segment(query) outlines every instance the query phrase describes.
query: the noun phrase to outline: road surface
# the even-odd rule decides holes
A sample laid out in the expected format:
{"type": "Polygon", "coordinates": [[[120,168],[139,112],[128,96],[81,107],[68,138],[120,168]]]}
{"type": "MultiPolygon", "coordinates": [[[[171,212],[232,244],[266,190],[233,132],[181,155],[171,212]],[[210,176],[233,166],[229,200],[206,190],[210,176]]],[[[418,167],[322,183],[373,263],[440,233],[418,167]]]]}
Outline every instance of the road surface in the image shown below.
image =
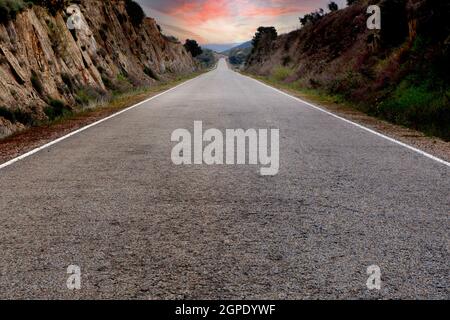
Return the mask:
{"type": "Polygon", "coordinates": [[[142,105],[69,138],[10,166],[0,170],[0,298],[127,299],[248,299],[449,298],[449,255],[450,171],[449,167],[310,107],[230,70],[222,59],[217,69],[142,105]],[[180,128],[192,130],[196,120],[202,121],[205,128],[229,129],[280,128],[280,170],[277,176],[260,176],[259,166],[174,166],[170,157],[174,144],[169,140],[173,131],[180,128]],[[382,290],[370,290],[366,287],[368,266],[378,265],[382,273],[382,290]],[[81,291],[69,291],[66,285],[68,265],[81,267],[81,291]]]}

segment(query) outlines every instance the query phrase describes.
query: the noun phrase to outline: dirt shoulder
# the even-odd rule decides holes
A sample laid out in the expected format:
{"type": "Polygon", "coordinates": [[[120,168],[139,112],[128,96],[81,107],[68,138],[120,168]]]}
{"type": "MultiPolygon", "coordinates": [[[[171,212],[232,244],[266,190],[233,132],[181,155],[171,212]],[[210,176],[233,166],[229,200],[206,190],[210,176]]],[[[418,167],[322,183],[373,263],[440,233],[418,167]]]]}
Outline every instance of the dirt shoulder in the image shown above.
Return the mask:
{"type": "Polygon", "coordinates": [[[267,84],[289,94],[321,107],[335,114],[364,126],[426,152],[443,160],[450,162],[450,143],[439,138],[426,136],[424,133],[401,126],[393,124],[383,120],[370,116],[347,105],[340,103],[336,103],[331,97],[324,97],[317,94],[296,90],[270,80],[264,77],[256,76],[246,73],[243,74],[267,84]]]}
{"type": "Polygon", "coordinates": [[[100,120],[122,110],[176,86],[201,74],[196,72],[195,74],[152,87],[137,90],[114,98],[108,102],[95,108],[82,111],[44,125],[33,127],[27,129],[0,140],[0,164],[4,163],[43,145],[66,135],[76,130],[100,120]]]}

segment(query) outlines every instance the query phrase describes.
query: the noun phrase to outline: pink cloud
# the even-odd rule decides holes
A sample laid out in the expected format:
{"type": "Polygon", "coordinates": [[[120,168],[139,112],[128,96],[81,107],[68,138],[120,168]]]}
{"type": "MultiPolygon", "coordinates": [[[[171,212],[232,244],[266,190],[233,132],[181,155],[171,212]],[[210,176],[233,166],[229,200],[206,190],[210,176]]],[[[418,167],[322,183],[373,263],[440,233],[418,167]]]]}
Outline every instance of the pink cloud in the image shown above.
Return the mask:
{"type": "MultiPolygon", "coordinates": [[[[199,39],[214,43],[220,43],[244,41],[252,37],[258,26],[265,25],[273,25],[284,33],[299,27],[298,17],[315,10],[321,7],[325,9],[330,0],[136,0],[145,6],[149,15],[158,17],[160,23],[169,26],[170,31],[183,38],[189,33],[195,33],[199,39]],[[178,28],[186,30],[182,33],[178,28]]],[[[346,0],[335,0],[342,7],[346,0]]]]}
{"type": "Polygon", "coordinates": [[[231,17],[231,12],[229,6],[229,0],[222,0],[208,1],[193,1],[181,3],[179,6],[175,6],[169,9],[166,13],[172,16],[185,21],[189,25],[193,26],[201,24],[206,21],[211,20],[227,17],[231,17]]]}

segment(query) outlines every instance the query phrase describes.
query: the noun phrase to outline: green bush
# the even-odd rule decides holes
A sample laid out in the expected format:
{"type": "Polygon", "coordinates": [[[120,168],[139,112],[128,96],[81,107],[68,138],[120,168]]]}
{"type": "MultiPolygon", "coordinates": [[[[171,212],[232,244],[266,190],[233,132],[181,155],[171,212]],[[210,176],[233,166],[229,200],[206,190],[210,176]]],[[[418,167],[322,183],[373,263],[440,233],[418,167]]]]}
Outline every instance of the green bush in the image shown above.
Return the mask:
{"type": "Polygon", "coordinates": [[[21,0],[0,0],[0,23],[4,23],[15,18],[18,13],[26,7],[25,1],[21,0]]]}
{"type": "Polygon", "coordinates": [[[13,124],[18,122],[22,124],[27,125],[29,126],[34,124],[34,120],[32,114],[21,110],[19,109],[11,110],[5,107],[0,107],[0,117],[2,117],[8,120],[13,124]]]}
{"type": "Polygon", "coordinates": [[[5,119],[10,121],[11,123],[15,123],[17,121],[13,112],[9,109],[5,107],[1,106],[0,107],[0,117],[6,118],[5,119]]]}
{"type": "Polygon", "coordinates": [[[25,111],[19,110],[21,109],[17,109],[12,112],[14,112],[14,116],[17,122],[19,122],[25,125],[30,126],[34,124],[35,122],[35,121],[31,113],[25,111]]]}
{"type": "Polygon", "coordinates": [[[294,71],[287,67],[279,66],[275,68],[274,69],[272,72],[272,76],[274,80],[279,81],[283,81],[285,80],[292,75],[293,75],[294,71]]]}
{"type": "Polygon", "coordinates": [[[132,24],[136,27],[139,27],[142,23],[145,17],[146,17],[145,13],[140,5],[136,2],[132,0],[126,0],[126,10],[128,15],[131,20],[132,24]]]}
{"type": "Polygon", "coordinates": [[[34,89],[41,95],[43,94],[44,90],[43,84],[42,83],[39,77],[35,71],[33,69],[31,73],[31,78],[30,80],[34,89]]]}
{"type": "Polygon", "coordinates": [[[63,9],[65,5],[65,0],[27,0],[27,2],[28,2],[45,7],[48,9],[51,14],[55,15],[58,11],[63,9]]]}
{"type": "Polygon", "coordinates": [[[71,113],[71,111],[69,107],[63,102],[59,100],[53,99],[49,101],[49,106],[44,109],[44,111],[46,115],[50,120],[54,120],[63,116],[71,113]]]}
{"type": "Polygon", "coordinates": [[[391,97],[387,98],[378,108],[377,113],[384,118],[395,123],[413,128],[424,132],[428,134],[442,137],[446,140],[450,140],[450,105],[449,98],[442,91],[432,90],[425,84],[419,85],[414,85],[404,80],[397,88],[391,97]]]}
{"type": "Polygon", "coordinates": [[[16,18],[17,14],[28,6],[33,4],[42,6],[47,8],[54,16],[58,11],[63,9],[65,5],[65,0],[0,0],[0,23],[4,23],[16,18]]]}
{"type": "Polygon", "coordinates": [[[75,99],[78,105],[82,106],[86,106],[90,104],[89,103],[93,101],[97,101],[101,99],[103,94],[96,89],[92,87],[84,87],[77,91],[77,93],[75,99]]]}
{"type": "Polygon", "coordinates": [[[160,80],[158,75],[150,68],[146,66],[143,71],[144,71],[144,73],[153,79],[158,81],[159,80],[160,80]]]}

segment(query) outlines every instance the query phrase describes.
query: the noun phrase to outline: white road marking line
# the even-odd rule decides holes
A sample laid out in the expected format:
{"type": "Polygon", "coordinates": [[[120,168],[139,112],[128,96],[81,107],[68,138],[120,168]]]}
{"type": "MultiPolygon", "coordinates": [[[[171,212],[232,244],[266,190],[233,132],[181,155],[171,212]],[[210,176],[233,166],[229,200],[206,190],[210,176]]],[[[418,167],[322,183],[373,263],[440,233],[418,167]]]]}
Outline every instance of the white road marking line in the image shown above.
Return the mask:
{"type": "Polygon", "coordinates": [[[26,153],[7,162],[0,165],[0,169],[5,168],[13,164],[41,151],[66,139],[104,122],[120,115],[137,107],[141,106],[141,105],[159,97],[176,89],[204,75],[204,73],[194,78],[186,81],[176,86],[156,95],[145,100],[139,103],[127,108],[109,116],[91,124],[76,130],[66,135],[48,143],[42,146],[32,150],[26,153]]]}
{"type": "Polygon", "coordinates": [[[313,104],[291,95],[276,88],[262,82],[253,78],[248,76],[243,76],[250,79],[260,84],[278,92],[295,100],[311,107],[326,114],[350,124],[391,142],[406,148],[419,154],[442,164],[450,168],[450,163],[446,161],[421,150],[395,139],[380,133],[364,126],[344,118],[326,110],[313,104]]]}

